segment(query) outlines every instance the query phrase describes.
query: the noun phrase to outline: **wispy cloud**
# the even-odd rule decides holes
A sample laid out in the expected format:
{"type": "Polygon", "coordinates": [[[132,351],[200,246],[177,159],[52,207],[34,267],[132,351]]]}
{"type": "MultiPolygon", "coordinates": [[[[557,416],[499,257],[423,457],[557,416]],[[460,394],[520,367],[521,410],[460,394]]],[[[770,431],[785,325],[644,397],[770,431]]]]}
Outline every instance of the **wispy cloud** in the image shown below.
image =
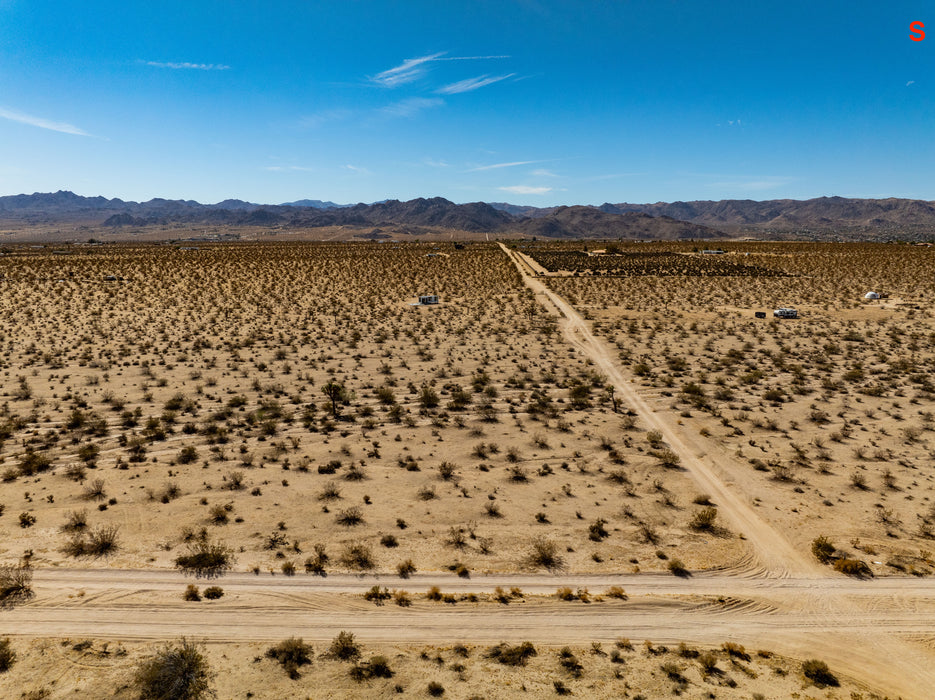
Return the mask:
{"type": "Polygon", "coordinates": [[[349,164],[342,167],[353,172],[361,174],[366,175],[372,174],[371,171],[366,168],[352,165],[349,164]]]}
{"type": "Polygon", "coordinates": [[[541,177],[559,177],[556,173],[546,169],[534,169],[530,174],[534,176],[541,177]]]}
{"type": "Polygon", "coordinates": [[[546,194],[554,189],[550,187],[538,186],[514,185],[516,186],[505,186],[497,188],[499,190],[509,192],[514,194],[535,195],[539,195],[546,194]]]}
{"type": "Polygon", "coordinates": [[[435,92],[442,94],[457,94],[472,91],[503,80],[511,77],[515,75],[514,73],[498,76],[492,76],[484,75],[459,81],[440,88],[435,92]]]}
{"type": "Polygon", "coordinates": [[[917,81],[911,80],[906,83],[906,87],[908,87],[915,83],[917,81]]]}
{"type": "Polygon", "coordinates": [[[422,164],[429,167],[433,167],[440,168],[449,167],[449,164],[441,160],[437,160],[432,158],[423,158],[422,164]]]}
{"type": "Polygon", "coordinates": [[[42,118],[29,115],[0,107],[0,118],[29,125],[35,127],[78,136],[93,136],[82,129],[71,124],[64,122],[57,122],[42,118]]]}
{"type": "Polygon", "coordinates": [[[415,81],[424,75],[426,71],[426,64],[443,56],[444,52],[408,59],[399,65],[372,76],[369,80],[384,87],[392,88],[415,81]]]}
{"type": "Polygon", "coordinates": [[[305,128],[314,128],[320,126],[325,123],[344,120],[350,117],[355,113],[351,110],[338,108],[321,111],[301,118],[298,122],[299,126],[305,128]]]}
{"type": "Polygon", "coordinates": [[[392,117],[411,117],[426,109],[444,105],[444,100],[437,98],[428,98],[414,97],[402,100],[383,107],[379,110],[382,114],[392,117]]]}
{"type": "Polygon", "coordinates": [[[225,64],[181,62],[170,62],[144,61],[145,64],[152,67],[172,69],[175,70],[201,70],[205,71],[216,70],[229,70],[231,67],[225,64]]]}
{"type": "MultiPolygon", "coordinates": [[[[427,72],[430,62],[451,61],[467,61],[501,59],[511,58],[507,55],[465,56],[445,56],[446,51],[408,59],[399,65],[369,77],[370,81],[382,87],[393,88],[413,82],[424,76],[427,72]]],[[[448,94],[466,91],[459,90],[448,94]]],[[[509,76],[502,76],[499,80],[509,76]]]]}
{"type": "Polygon", "coordinates": [[[475,172],[518,166],[540,163],[546,161],[540,160],[531,160],[527,161],[507,162],[473,167],[464,172],[475,172]]]}

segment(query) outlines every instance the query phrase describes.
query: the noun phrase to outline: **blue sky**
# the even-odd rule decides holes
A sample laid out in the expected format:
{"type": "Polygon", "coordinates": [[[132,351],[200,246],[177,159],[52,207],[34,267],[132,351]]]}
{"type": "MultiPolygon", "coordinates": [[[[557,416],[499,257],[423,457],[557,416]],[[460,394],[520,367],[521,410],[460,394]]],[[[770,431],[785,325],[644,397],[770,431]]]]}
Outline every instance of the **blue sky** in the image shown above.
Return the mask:
{"type": "Polygon", "coordinates": [[[482,0],[471,2],[276,2],[147,2],[0,0],[0,194],[67,189],[83,194],[143,200],[159,196],[213,202],[230,197],[271,204],[305,198],[352,202],[440,195],[455,201],[506,201],[539,205],[735,198],[804,198],[822,195],[935,198],[935,2],[766,2],[482,0]],[[910,21],[925,21],[929,36],[920,43],[909,39],[910,21]]]}

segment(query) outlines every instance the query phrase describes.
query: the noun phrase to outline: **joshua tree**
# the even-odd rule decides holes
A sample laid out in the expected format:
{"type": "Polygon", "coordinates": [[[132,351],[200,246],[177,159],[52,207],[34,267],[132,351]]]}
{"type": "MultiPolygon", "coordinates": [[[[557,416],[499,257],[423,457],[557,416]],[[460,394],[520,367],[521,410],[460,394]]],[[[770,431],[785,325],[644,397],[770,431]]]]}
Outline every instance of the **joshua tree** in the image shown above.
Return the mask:
{"type": "Polygon", "coordinates": [[[344,385],[332,380],[322,387],[323,392],[331,402],[332,406],[332,412],[333,416],[337,417],[339,410],[339,404],[347,400],[347,392],[344,385]]]}

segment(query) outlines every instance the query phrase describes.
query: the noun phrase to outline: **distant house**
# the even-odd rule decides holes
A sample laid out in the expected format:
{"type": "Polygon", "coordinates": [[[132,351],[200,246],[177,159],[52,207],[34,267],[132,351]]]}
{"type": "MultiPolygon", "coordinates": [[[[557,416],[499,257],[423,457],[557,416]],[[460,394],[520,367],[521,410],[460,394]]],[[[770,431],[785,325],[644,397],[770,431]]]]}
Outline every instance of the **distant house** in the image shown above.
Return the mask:
{"type": "Polygon", "coordinates": [[[874,291],[869,291],[864,295],[864,299],[869,300],[873,300],[880,299],[881,295],[874,291]]]}
{"type": "Polygon", "coordinates": [[[773,316],[777,318],[791,318],[793,319],[798,318],[798,312],[796,309],[783,307],[774,310],[773,316]]]}
{"type": "Polygon", "coordinates": [[[439,303],[438,296],[433,294],[434,295],[420,295],[418,298],[418,305],[431,305],[439,303]]]}
{"type": "Polygon", "coordinates": [[[716,255],[725,254],[725,251],[720,249],[707,249],[702,251],[702,254],[707,254],[716,255]]]}

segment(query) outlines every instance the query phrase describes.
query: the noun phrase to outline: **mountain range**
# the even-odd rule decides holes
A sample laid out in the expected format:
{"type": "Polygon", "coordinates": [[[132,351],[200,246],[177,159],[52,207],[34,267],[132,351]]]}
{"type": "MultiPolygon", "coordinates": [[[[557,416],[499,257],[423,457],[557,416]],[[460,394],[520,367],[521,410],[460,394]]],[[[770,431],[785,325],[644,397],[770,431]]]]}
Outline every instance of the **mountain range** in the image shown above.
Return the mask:
{"type": "Polygon", "coordinates": [[[82,196],[66,191],[0,197],[0,221],[7,225],[28,225],[73,222],[116,229],[181,223],[302,229],[337,226],[366,229],[376,227],[410,227],[403,232],[419,232],[419,227],[553,238],[629,238],[665,240],[726,237],[736,235],[774,235],[807,238],[843,237],[868,239],[903,238],[911,240],[930,239],[935,235],[935,202],[899,198],[871,199],[824,197],[806,200],[721,200],[642,204],[608,203],[597,206],[532,207],[505,203],[455,203],[443,198],[419,198],[407,201],[389,200],[368,204],[342,204],[314,199],[304,199],[277,205],[266,205],[231,199],[213,204],[156,198],[143,202],[82,196]]]}

